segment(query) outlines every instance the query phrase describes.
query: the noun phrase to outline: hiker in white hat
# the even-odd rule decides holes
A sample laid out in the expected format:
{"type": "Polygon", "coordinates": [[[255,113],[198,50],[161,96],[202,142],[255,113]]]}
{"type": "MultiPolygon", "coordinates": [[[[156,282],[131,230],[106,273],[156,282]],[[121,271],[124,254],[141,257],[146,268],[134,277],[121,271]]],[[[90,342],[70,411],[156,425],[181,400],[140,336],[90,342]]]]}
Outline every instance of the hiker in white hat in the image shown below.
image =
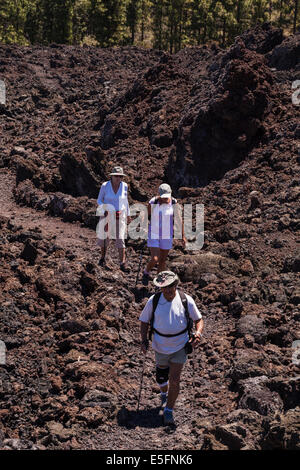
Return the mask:
{"type": "Polygon", "coordinates": [[[103,183],[101,187],[97,201],[98,205],[97,215],[100,215],[99,223],[97,227],[97,235],[98,239],[97,243],[101,248],[101,257],[99,263],[100,266],[105,266],[106,262],[105,257],[109,239],[115,239],[115,244],[119,254],[120,268],[123,272],[130,272],[126,265],[125,242],[126,222],[130,223],[130,213],[127,195],[128,195],[128,185],[122,180],[125,175],[121,166],[115,166],[110,174],[110,180],[103,183]]]}
{"type": "MultiPolygon", "coordinates": [[[[156,265],[158,273],[166,269],[166,262],[168,254],[173,245],[174,223],[175,210],[177,206],[177,200],[172,197],[172,190],[169,184],[163,183],[158,188],[159,195],[152,198],[148,204],[148,217],[149,221],[148,232],[148,238],[147,245],[150,250],[151,257],[143,273],[142,281],[143,285],[147,286],[150,279],[150,272],[156,265]]],[[[183,224],[182,225],[182,239],[183,247],[185,247],[186,241],[183,224]]]]}
{"type": "Polygon", "coordinates": [[[164,271],[159,273],[152,283],[162,290],[150,297],[140,316],[141,326],[140,330],[141,336],[141,350],[145,355],[153,333],[152,348],[155,352],[156,366],[156,379],[161,395],[161,406],[165,406],[163,417],[165,425],[174,425],[173,409],[179,393],[181,373],[188,354],[200,343],[204,325],[202,317],[192,297],[176,289],[180,280],[174,272],[164,271]],[[197,330],[192,334],[193,324],[197,330]]]}

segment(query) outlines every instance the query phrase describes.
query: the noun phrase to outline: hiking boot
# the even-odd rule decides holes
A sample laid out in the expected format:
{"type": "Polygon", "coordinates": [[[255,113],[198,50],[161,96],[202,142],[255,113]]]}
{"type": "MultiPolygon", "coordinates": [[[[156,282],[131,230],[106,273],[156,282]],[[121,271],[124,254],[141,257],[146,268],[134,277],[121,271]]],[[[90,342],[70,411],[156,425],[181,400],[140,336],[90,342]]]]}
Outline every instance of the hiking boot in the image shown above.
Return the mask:
{"type": "Polygon", "coordinates": [[[126,265],[125,263],[121,263],[120,266],[121,271],[125,273],[131,272],[130,271],[130,270],[126,265]]]}
{"type": "Polygon", "coordinates": [[[144,286],[148,286],[149,281],[150,277],[149,274],[144,272],[143,275],[142,279],[142,283],[144,286]]]}
{"type": "Polygon", "coordinates": [[[173,416],[173,412],[170,410],[165,408],[163,415],[163,422],[165,426],[174,426],[175,424],[173,416]]]}
{"type": "Polygon", "coordinates": [[[106,262],[105,258],[102,258],[100,259],[98,265],[99,263],[99,266],[105,267],[106,266],[106,262]]]}
{"type": "Polygon", "coordinates": [[[161,402],[161,407],[164,407],[166,405],[167,401],[167,393],[163,394],[161,392],[160,396],[161,402]]]}

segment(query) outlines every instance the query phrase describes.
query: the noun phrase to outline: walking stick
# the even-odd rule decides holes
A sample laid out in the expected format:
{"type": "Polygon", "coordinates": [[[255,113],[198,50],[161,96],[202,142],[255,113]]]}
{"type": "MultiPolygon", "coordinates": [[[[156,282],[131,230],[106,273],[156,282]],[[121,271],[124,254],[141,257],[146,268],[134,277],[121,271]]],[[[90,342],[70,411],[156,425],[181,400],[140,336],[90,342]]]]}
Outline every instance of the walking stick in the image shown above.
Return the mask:
{"type": "Polygon", "coordinates": [[[140,386],[138,400],[137,409],[137,413],[139,410],[141,394],[143,383],[144,374],[146,359],[146,355],[143,362],[142,374],[141,375],[140,386]]]}
{"type": "Polygon", "coordinates": [[[195,408],[195,349],[193,346],[192,355],[192,378],[193,396],[193,404],[195,408]]]}
{"type": "Polygon", "coordinates": [[[141,253],[140,256],[138,269],[137,274],[135,285],[135,289],[136,288],[138,281],[140,271],[141,267],[142,259],[144,248],[146,243],[144,243],[142,247],[141,253]]]}

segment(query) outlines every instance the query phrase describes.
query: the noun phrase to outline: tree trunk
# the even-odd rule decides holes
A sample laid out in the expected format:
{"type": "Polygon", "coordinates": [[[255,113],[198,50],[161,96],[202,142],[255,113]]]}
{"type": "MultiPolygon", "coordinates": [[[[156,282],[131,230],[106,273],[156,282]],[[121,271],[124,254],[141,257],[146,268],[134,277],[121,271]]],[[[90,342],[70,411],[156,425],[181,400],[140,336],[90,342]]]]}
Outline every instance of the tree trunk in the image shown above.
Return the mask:
{"type": "Polygon", "coordinates": [[[223,20],[223,24],[222,39],[222,47],[226,46],[225,45],[226,29],[226,19],[224,16],[223,20]]]}
{"type": "Polygon", "coordinates": [[[206,21],[204,25],[203,38],[203,44],[205,44],[206,40],[207,30],[207,26],[206,21]]]}
{"type": "Polygon", "coordinates": [[[144,32],[145,22],[144,24],[145,18],[145,14],[144,7],[145,9],[144,1],[142,1],[142,7],[141,24],[141,41],[143,45],[144,39],[144,32]]]}
{"type": "Polygon", "coordinates": [[[294,18],[293,29],[293,34],[297,33],[296,32],[297,24],[298,8],[298,0],[295,0],[294,18]]]}
{"type": "Polygon", "coordinates": [[[269,5],[269,21],[271,24],[272,20],[272,15],[273,7],[272,0],[270,0],[269,5]]]}
{"type": "Polygon", "coordinates": [[[237,14],[236,18],[237,20],[238,26],[240,26],[241,16],[241,0],[238,0],[237,5],[237,14]]]}
{"type": "Polygon", "coordinates": [[[283,5],[283,0],[280,0],[280,8],[279,23],[279,27],[281,28],[282,26],[283,12],[282,13],[283,5]]]}
{"type": "Polygon", "coordinates": [[[201,27],[198,28],[198,33],[197,44],[200,45],[201,43],[201,27]]]}
{"type": "Polygon", "coordinates": [[[176,52],[180,50],[181,50],[182,34],[183,15],[182,5],[180,9],[179,26],[179,31],[178,44],[178,48],[176,52]]]}

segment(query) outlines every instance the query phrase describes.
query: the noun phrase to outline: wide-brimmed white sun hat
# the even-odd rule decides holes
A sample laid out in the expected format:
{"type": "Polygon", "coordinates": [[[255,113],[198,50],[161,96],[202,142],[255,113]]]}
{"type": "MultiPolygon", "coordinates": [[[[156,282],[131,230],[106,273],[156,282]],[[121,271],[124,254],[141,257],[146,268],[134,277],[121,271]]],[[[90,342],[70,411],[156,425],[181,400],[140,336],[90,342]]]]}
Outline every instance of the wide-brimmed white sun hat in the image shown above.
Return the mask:
{"type": "Polygon", "coordinates": [[[114,167],[112,172],[108,175],[113,176],[126,176],[123,171],[123,168],[119,166],[115,166],[117,167],[114,167]]]}
{"type": "Polygon", "coordinates": [[[174,272],[170,271],[162,271],[154,278],[153,282],[155,286],[162,288],[162,287],[166,287],[174,283],[179,281],[179,279],[177,275],[174,272]]]}

